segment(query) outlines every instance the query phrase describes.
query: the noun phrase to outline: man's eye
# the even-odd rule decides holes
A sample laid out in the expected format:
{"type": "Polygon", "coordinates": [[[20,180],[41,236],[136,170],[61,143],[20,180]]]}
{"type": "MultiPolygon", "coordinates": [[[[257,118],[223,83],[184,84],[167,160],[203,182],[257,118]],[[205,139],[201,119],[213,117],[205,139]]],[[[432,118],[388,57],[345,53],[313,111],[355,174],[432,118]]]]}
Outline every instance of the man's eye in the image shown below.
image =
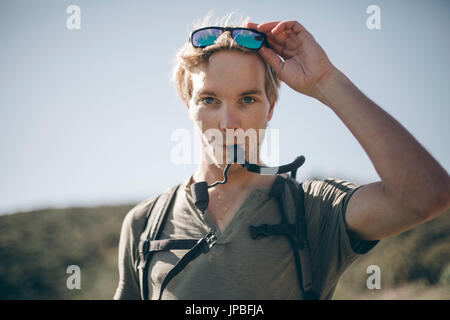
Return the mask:
{"type": "Polygon", "coordinates": [[[214,98],[210,97],[207,97],[202,99],[201,98],[201,102],[205,104],[210,104],[214,103],[214,98]]]}
{"type": "Polygon", "coordinates": [[[243,102],[246,104],[250,104],[251,103],[256,102],[256,101],[253,97],[247,96],[243,98],[243,102]]]}

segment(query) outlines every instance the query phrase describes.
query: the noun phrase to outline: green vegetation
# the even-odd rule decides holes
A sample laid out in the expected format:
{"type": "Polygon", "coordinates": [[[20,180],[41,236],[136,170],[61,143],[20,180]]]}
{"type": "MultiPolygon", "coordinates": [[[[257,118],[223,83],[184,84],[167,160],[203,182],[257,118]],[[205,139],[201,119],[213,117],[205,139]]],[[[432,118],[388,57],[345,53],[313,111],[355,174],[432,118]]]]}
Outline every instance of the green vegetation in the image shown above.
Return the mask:
{"type": "Polygon", "coordinates": [[[333,299],[450,299],[450,209],[444,214],[415,228],[393,237],[384,239],[371,251],[367,254],[362,256],[346,270],[340,281],[333,299]],[[378,265],[381,270],[381,289],[367,289],[366,282],[370,274],[365,273],[369,265],[378,265]]]}
{"type": "MultiPolygon", "coordinates": [[[[18,213],[10,215],[0,216],[0,299],[111,299],[118,283],[117,258],[117,250],[122,220],[133,205],[87,208],[53,209],[18,213]],[[66,272],[68,265],[78,265],[81,270],[81,290],[67,290],[66,281],[69,276],[66,272]]],[[[395,237],[383,240],[368,254],[359,258],[343,275],[336,291],[334,299],[450,299],[450,216],[448,212],[440,217],[395,237]],[[373,264],[381,268],[381,290],[370,290],[365,286],[368,275],[365,268],[373,264]]]]}
{"type": "Polygon", "coordinates": [[[127,206],[86,208],[54,209],[19,213],[0,217],[0,299],[111,299],[118,283],[117,259],[117,250],[122,220],[132,205],[127,206]],[[81,290],[67,290],[66,281],[69,276],[66,272],[68,265],[78,265],[81,270],[81,290]]]}

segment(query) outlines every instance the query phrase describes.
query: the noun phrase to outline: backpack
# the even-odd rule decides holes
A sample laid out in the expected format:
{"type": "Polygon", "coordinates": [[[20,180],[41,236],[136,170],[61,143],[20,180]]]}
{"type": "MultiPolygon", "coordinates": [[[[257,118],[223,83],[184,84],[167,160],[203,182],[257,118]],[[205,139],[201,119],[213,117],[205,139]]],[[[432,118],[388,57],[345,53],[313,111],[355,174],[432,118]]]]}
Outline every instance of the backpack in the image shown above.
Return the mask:
{"type": "MultiPolygon", "coordinates": [[[[252,239],[256,240],[261,237],[274,236],[286,236],[293,251],[297,274],[298,285],[303,294],[303,300],[318,300],[318,295],[312,290],[312,280],[310,252],[306,236],[306,226],[303,187],[295,179],[295,172],[289,177],[277,176],[268,195],[277,198],[281,216],[281,223],[272,225],[249,226],[249,231],[252,239]],[[295,210],[296,223],[289,223],[285,208],[291,204],[291,210],[295,210]],[[287,183],[288,188],[284,188],[287,183]]],[[[159,239],[175,195],[181,184],[160,195],[159,195],[147,211],[145,227],[140,237],[136,266],[139,273],[140,293],[143,300],[148,300],[148,270],[151,258],[155,252],[167,250],[189,250],[168,273],[162,283],[159,296],[160,300],[167,284],[190,262],[201,254],[207,254],[216,241],[214,234],[210,233],[199,239],[159,239]]]]}

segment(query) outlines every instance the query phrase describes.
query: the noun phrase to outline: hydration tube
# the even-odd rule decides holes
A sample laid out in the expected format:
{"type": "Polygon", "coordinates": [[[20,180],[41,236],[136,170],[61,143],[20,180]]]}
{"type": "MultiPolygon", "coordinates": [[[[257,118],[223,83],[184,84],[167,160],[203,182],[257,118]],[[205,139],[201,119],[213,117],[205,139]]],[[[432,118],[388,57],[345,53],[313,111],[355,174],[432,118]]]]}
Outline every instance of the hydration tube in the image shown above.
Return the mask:
{"type": "MultiPolygon", "coordinates": [[[[204,181],[191,184],[191,191],[196,207],[202,212],[204,212],[208,206],[209,202],[209,198],[208,189],[220,184],[225,184],[228,180],[227,173],[232,163],[238,163],[247,170],[251,172],[263,175],[271,175],[293,172],[294,177],[298,168],[304,164],[305,160],[304,156],[297,157],[293,162],[280,166],[271,167],[256,165],[258,164],[252,164],[246,161],[244,151],[239,145],[227,146],[227,151],[232,150],[233,159],[229,161],[230,157],[228,157],[226,166],[223,173],[225,178],[221,181],[217,181],[209,185],[204,181]]],[[[227,152],[227,156],[231,154],[227,152]]]]}

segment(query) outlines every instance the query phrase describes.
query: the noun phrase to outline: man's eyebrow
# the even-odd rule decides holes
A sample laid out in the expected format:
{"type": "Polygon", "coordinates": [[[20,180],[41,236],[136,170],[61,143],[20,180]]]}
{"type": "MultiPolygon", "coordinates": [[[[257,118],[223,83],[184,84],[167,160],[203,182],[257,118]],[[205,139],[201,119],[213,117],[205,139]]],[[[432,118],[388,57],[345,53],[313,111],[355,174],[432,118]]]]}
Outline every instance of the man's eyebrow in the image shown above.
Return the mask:
{"type": "MultiPolygon", "coordinates": [[[[251,90],[247,90],[239,94],[239,96],[254,95],[262,95],[263,93],[261,90],[257,89],[249,89],[251,90]]],[[[206,90],[202,90],[197,93],[197,96],[207,95],[210,96],[218,97],[218,96],[214,91],[206,90]]]]}
{"type": "Polygon", "coordinates": [[[261,90],[257,89],[253,89],[246,91],[242,92],[239,96],[254,95],[261,95],[264,93],[261,90]]]}
{"type": "Polygon", "coordinates": [[[206,95],[211,96],[217,97],[218,96],[215,92],[207,90],[201,90],[203,91],[199,91],[197,95],[198,96],[206,95]]]}

